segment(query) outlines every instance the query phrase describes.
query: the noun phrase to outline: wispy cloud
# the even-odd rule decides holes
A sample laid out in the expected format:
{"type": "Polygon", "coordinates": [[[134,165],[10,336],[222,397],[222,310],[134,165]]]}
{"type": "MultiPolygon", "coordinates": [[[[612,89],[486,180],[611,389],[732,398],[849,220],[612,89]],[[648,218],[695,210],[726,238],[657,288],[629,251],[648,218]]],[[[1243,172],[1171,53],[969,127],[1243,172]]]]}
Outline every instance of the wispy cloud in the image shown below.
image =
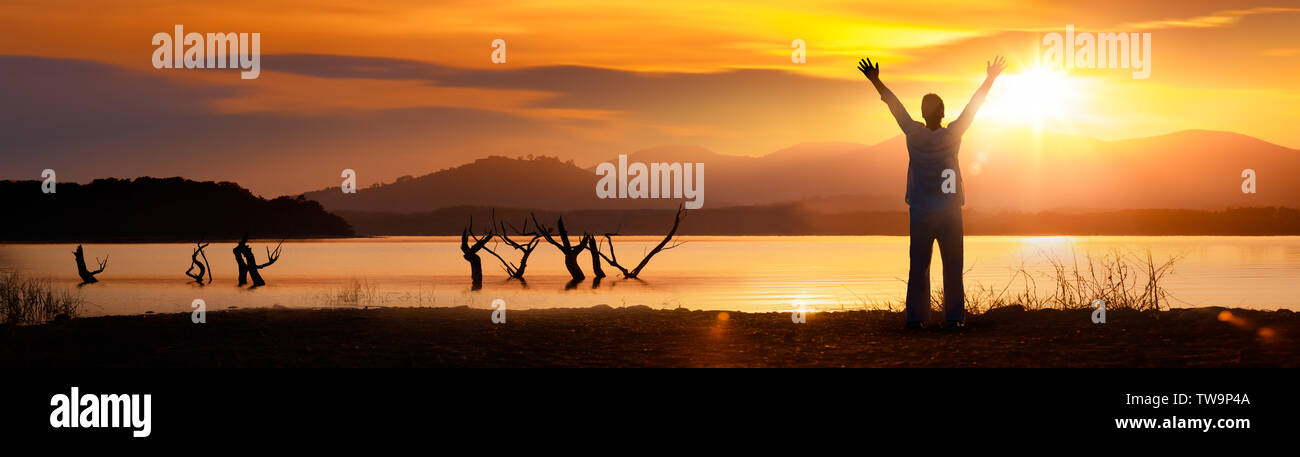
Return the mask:
{"type": "Polygon", "coordinates": [[[1147,30],[1178,27],[1205,28],[1226,27],[1234,25],[1246,16],[1257,15],[1287,13],[1295,13],[1300,12],[1300,8],[1274,7],[1261,7],[1257,8],[1219,11],[1212,14],[1194,17],[1177,19],[1164,19],[1151,21],[1133,22],[1120,25],[1119,29],[1147,30]]]}

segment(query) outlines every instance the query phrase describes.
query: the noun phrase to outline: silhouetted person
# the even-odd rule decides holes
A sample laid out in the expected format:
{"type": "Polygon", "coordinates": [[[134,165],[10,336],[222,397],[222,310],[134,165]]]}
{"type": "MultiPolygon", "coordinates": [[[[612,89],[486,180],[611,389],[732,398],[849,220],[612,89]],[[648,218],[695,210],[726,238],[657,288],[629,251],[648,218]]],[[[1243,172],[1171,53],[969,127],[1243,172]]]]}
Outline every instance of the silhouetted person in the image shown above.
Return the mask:
{"type": "Polygon", "coordinates": [[[961,207],[965,201],[957,156],[962,136],[968,128],[996,78],[1005,66],[1005,61],[999,56],[987,65],[987,76],[959,117],[945,128],[940,123],[944,116],[944,104],[940,97],[931,93],[922,98],[923,124],[912,119],[900,101],[879,79],[879,65],[863,59],[858,68],[875,87],[895,118],[905,136],[909,157],[906,198],[910,215],[910,268],[906,299],[906,328],[920,328],[927,319],[930,308],[930,286],[929,275],[933,244],[938,242],[943,265],[943,300],[946,323],[956,327],[964,327],[964,287],[962,279],[963,248],[963,233],[961,207]]]}

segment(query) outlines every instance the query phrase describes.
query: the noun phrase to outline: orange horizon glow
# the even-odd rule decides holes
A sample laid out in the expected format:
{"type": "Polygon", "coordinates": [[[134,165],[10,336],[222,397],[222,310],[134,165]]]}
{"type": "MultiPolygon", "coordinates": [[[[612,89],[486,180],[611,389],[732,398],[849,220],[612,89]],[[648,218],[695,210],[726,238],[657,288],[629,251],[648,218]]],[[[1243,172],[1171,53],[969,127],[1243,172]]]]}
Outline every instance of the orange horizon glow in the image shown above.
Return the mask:
{"type": "MultiPolygon", "coordinates": [[[[486,121],[459,130],[483,128],[482,134],[452,140],[414,124],[344,146],[355,152],[361,143],[393,155],[371,180],[387,182],[400,175],[425,173],[490,154],[549,154],[588,163],[597,158],[668,144],[695,144],[723,154],[759,156],[804,142],[837,141],[876,144],[899,134],[875,94],[853,67],[860,56],[881,61],[883,78],[911,110],[919,111],[920,95],[935,91],[947,101],[949,121],[959,113],[982,78],[984,62],[996,55],[1007,55],[1010,66],[995,86],[977,125],[1033,128],[1111,140],[1141,137],[1191,129],[1232,131],[1291,148],[1300,148],[1300,93],[1294,76],[1300,69],[1300,9],[1214,0],[1190,5],[1174,0],[1141,5],[1109,0],[1067,7],[1046,0],[1007,0],[966,4],[927,0],[907,3],[673,1],[642,5],[586,1],[528,1],[492,7],[472,2],[314,2],[311,6],[282,2],[229,1],[161,5],[137,0],[90,6],[68,1],[17,1],[0,6],[0,55],[93,61],[194,90],[214,88],[228,91],[205,99],[198,108],[213,116],[308,120],[324,116],[362,119],[384,113],[438,108],[471,110],[529,124],[534,131],[486,121]],[[637,86],[609,86],[599,95],[528,86],[528,79],[510,85],[446,85],[415,78],[328,77],[276,68],[276,56],[298,54],[379,58],[412,64],[495,72],[575,66],[607,70],[638,81],[637,86]],[[222,71],[156,70],[149,65],[151,34],[168,31],[174,23],[199,32],[258,32],[262,34],[262,77],[247,82],[222,71]],[[1151,78],[1134,80],[1127,70],[1047,69],[1038,62],[1042,34],[1062,31],[1068,23],[1080,31],[1153,33],[1151,78]],[[508,64],[492,65],[489,42],[499,37],[508,41],[508,64]],[[807,64],[791,63],[793,39],[807,42],[807,64]],[[663,92],[643,96],[648,87],[663,92]]],[[[270,136],[248,147],[293,153],[346,154],[287,136],[270,136]]],[[[324,178],[309,182],[249,184],[272,192],[309,189],[324,178]]],[[[171,174],[193,174],[187,161],[171,174]]],[[[157,147],[133,144],[123,150],[157,147]]]]}

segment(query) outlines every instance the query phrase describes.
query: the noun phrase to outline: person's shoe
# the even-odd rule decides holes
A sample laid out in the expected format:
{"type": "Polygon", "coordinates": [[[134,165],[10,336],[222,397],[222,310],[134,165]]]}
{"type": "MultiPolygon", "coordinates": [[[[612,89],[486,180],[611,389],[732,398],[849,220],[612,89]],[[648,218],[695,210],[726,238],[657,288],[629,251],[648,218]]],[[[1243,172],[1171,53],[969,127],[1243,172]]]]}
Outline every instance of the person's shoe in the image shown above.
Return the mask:
{"type": "Polygon", "coordinates": [[[963,320],[950,320],[945,322],[944,328],[949,329],[966,329],[966,322],[963,320]]]}
{"type": "Polygon", "coordinates": [[[922,330],[924,327],[922,322],[906,322],[904,329],[907,330],[922,330]]]}

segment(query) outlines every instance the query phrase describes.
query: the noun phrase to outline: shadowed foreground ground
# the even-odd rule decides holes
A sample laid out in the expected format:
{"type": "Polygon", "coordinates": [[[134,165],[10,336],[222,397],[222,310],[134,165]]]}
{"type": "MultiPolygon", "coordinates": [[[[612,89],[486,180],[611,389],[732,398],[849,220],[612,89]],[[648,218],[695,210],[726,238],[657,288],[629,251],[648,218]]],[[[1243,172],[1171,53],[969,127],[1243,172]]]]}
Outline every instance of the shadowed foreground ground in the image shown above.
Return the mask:
{"type": "Polygon", "coordinates": [[[192,324],[188,314],[85,318],[40,326],[0,327],[0,363],[4,366],[216,367],[307,366],[342,367],[413,366],[877,366],[881,367],[1042,366],[1196,367],[1201,366],[1300,366],[1296,336],[1300,330],[1300,315],[1289,311],[1271,312],[1201,308],[1153,313],[1110,311],[1105,325],[1091,324],[1088,311],[1028,311],[1000,309],[972,317],[967,331],[902,331],[900,313],[865,311],[809,314],[807,324],[792,324],[790,314],[656,310],[640,307],[614,309],[600,306],[586,309],[510,310],[506,324],[491,324],[491,310],[462,308],[406,308],[318,310],[258,309],[208,312],[206,324],[192,324]]]}

